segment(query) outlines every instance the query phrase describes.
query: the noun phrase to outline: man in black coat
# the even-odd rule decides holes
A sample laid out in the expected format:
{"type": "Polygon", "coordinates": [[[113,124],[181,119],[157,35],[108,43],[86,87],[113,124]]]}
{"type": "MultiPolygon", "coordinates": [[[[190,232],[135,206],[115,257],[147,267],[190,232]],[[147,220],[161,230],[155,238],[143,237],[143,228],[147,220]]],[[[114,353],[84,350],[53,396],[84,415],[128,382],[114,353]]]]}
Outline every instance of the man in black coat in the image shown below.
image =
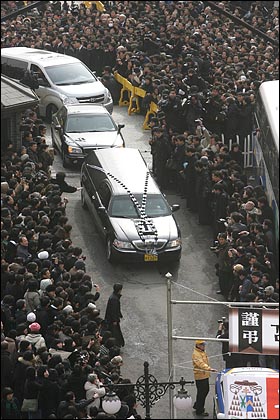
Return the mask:
{"type": "Polygon", "coordinates": [[[197,205],[195,193],[196,175],[195,164],[197,160],[197,156],[196,156],[194,146],[187,146],[185,150],[185,161],[183,165],[184,169],[185,179],[185,188],[186,202],[187,208],[192,211],[196,211],[197,205]]]}
{"type": "Polygon", "coordinates": [[[172,89],[169,93],[167,100],[161,105],[161,109],[164,113],[165,114],[166,124],[168,129],[171,128],[176,132],[182,133],[184,128],[183,114],[181,100],[176,94],[176,90],[172,89]]]}
{"type": "Polygon", "coordinates": [[[212,194],[213,192],[213,200],[212,198],[213,206],[213,222],[214,238],[216,238],[218,234],[221,230],[221,223],[218,221],[221,219],[225,219],[227,215],[228,196],[226,192],[225,192],[222,184],[216,183],[213,187],[212,194]]]}
{"type": "Polygon", "coordinates": [[[89,64],[89,53],[87,49],[82,43],[82,42],[80,39],[76,39],[74,46],[74,56],[80,60],[87,65],[89,64]]]}
{"type": "Polygon", "coordinates": [[[13,362],[12,362],[10,353],[8,350],[8,342],[6,341],[2,341],[1,344],[1,394],[2,392],[4,387],[11,387],[12,385],[12,378],[14,367],[13,362]]]}
{"type": "Polygon", "coordinates": [[[71,186],[65,181],[65,176],[67,175],[63,172],[57,172],[56,174],[56,178],[51,180],[52,183],[55,184],[59,185],[61,193],[65,192],[69,193],[73,193],[77,191],[79,189],[75,188],[77,187],[71,186]]]}
{"type": "Polygon", "coordinates": [[[40,332],[44,337],[46,333],[49,325],[50,325],[51,321],[50,311],[49,309],[51,302],[49,297],[47,296],[42,296],[40,299],[40,304],[36,309],[36,320],[41,326],[41,330],[40,332]]]}
{"type": "Polygon", "coordinates": [[[164,129],[160,127],[155,127],[153,131],[154,143],[153,141],[154,152],[153,157],[154,155],[154,165],[156,169],[156,176],[158,185],[161,189],[166,188],[168,180],[167,178],[166,163],[171,154],[171,146],[169,142],[167,137],[164,132],[164,129]]]}
{"type": "Polygon", "coordinates": [[[114,338],[116,339],[118,346],[123,347],[125,343],[120,326],[120,321],[123,317],[121,311],[121,307],[120,303],[121,293],[123,286],[117,282],[113,287],[113,292],[109,298],[107,304],[105,316],[105,320],[106,320],[114,338]]]}

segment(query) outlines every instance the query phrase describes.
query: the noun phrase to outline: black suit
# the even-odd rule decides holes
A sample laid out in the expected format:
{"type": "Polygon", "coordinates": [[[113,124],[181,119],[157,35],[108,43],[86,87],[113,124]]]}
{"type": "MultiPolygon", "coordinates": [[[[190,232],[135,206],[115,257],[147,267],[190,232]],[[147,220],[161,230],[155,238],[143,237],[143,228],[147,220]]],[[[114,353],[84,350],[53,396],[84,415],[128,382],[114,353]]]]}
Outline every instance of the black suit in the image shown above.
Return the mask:
{"type": "Polygon", "coordinates": [[[113,336],[117,341],[117,345],[121,347],[124,346],[124,339],[121,331],[120,324],[120,319],[123,317],[121,311],[120,299],[121,295],[117,295],[114,291],[111,296],[109,298],[107,304],[105,316],[105,320],[107,321],[109,327],[112,332],[113,336]]]}

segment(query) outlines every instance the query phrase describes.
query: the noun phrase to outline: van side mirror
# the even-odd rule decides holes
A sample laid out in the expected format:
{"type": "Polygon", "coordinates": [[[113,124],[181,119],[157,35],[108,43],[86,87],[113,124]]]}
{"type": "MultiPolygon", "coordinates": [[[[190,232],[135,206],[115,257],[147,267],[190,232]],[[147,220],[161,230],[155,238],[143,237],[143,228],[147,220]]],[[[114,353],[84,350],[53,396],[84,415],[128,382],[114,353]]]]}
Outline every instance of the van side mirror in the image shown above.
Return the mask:
{"type": "Polygon", "coordinates": [[[178,204],[173,204],[171,207],[172,212],[174,212],[180,209],[180,205],[178,204]]]}
{"type": "Polygon", "coordinates": [[[38,79],[39,86],[48,87],[50,86],[48,82],[47,80],[46,82],[46,80],[42,78],[38,78],[37,81],[38,79]]]}

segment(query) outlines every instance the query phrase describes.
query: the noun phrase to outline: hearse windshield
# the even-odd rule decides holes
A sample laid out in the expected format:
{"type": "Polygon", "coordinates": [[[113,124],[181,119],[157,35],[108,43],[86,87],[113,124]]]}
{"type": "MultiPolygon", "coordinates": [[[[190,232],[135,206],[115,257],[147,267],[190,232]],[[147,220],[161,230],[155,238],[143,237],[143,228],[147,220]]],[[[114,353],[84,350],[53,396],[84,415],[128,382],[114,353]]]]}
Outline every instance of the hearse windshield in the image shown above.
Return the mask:
{"type": "MultiPolygon", "coordinates": [[[[112,197],[108,211],[111,217],[122,218],[138,219],[139,215],[133,203],[128,195],[117,195],[112,197]]],[[[157,194],[155,195],[148,195],[146,204],[145,208],[145,212],[147,216],[153,218],[167,216],[172,214],[171,210],[161,195],[157,194]]],[[[141,207],[142,195],[135,195],[136,199],[141,207]]]]}

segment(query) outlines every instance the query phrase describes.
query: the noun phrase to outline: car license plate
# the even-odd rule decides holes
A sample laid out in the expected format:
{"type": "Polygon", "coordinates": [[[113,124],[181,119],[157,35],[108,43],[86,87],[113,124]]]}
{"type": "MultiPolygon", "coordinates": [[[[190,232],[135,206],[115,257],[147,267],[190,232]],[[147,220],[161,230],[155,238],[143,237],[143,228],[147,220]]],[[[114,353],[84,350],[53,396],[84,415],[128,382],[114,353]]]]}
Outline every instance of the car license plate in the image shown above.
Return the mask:
{"type": "Polygon", "coordinates": [[[158,261],[158,255],[154,254],[145,254],[144,257],[144,261],[147,262],[154,262],[158,261]]]}

